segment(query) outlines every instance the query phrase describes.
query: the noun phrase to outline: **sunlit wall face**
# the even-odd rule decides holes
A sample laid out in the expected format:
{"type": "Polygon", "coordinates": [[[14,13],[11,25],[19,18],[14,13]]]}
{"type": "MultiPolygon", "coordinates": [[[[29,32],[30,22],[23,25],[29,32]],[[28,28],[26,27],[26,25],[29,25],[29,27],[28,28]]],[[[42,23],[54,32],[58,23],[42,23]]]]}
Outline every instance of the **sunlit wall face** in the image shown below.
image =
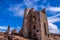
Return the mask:
{"type": "Polygon", "coordinates": [[[0,0],[0,31],[6,31],[9,24],[11,27],[11,31],[12,29],[16,29],[20,30],[22,26],[23,22],[24,10],[26,8],[32,8],[32,7],[36,10],[42,10],[44,7],[46,10],[46,12],[49,26],[49,31],[52,33],[60,33],[60,0],[0,0]]]}

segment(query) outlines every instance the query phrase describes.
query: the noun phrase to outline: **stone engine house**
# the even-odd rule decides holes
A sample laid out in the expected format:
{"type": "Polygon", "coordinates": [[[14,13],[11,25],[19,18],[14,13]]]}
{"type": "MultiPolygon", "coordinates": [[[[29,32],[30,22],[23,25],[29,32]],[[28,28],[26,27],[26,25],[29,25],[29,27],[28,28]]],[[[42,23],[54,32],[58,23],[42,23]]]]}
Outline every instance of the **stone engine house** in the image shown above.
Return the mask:
{"type": "Polygon", "coordinates": [[[26,8],[24,12],[24,17],[22,29],[18,32],[14,29],[11,33],[10,30],[10,26],[8,26],[8,28],[6,32],[0,32],[0,40],[60,40],[60,35],[58,34],[49,33],[48,24],[45,10],[44,8],[42,11],[34,11],[34,9],[32,8],[30,9],[26,8]]]}

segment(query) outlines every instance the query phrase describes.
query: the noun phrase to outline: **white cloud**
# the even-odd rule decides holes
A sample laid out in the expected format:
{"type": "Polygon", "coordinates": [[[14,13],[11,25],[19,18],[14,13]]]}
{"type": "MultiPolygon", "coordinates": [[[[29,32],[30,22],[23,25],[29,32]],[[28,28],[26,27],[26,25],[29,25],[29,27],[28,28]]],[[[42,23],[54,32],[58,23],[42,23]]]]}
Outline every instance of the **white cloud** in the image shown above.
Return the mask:
{"type": "Polygon", "coordinates": [[[21,29],[21,27],[19,26],[16,27],[19,29],[21,29]]]}
{"type": "Polygon", "coordinates": [[[52,33],[59,33],[59,31],[57,25],[52,24],[54,23],[49,23],[49,32],[52,33]]]}
{"type": "Polygon", "coordinates": [[[20,28],[22,27],[18,26],[16,28],[18,32],[22,29],[20,28]]]}
{"type": "Polygon", "coordinates": [[[52,18],[54,19],[49,19],[49,22],[53,23],[58,22],[60,21],[60,18],[52,18]]]}
{"type": "Polygon", "coordinates": [[[60,7],[49,7],[46,9],[52,11],[56,12],[60,12],[60,7]]]}
{"type": "MultiPolygon", "coordinates": [[[[0,26],[0,32],[6,32],[6,31],[8,27],[9,26],[0,26]]],[[[11,27],[10,26],[10,30],[13,30],[15,28],[11,27]]]]}
{"type": "Polygon", "coordinates": [[[30,7],[30,8],[35,6],[36,8],[37,5],[33,3],[39,2],[37,1],[41,1],[39,0],[24,0],[24,4],[28,7],[30,7]]]}
{"type": "Polygon", "coordinates": [[[50,17],[48,17],[48,18],[49,30],[50,33],[56,33],[60,34],[60,30],[59,30],[57,25],[56,25],[53,23],[60,22],[60,18],[57,17],[60,16],[60,14],[58,14],[50,17]]]}
{"type": "Polygon", "coordinates": [[[54,23],[60,21],[60,18],[57,17],[60,16],[60,13],[53,16],[49,17],[48,18],[49,22],[54,23]]]}
{"type": "Polygon", "coordinates": [[[24,9],[20,7],[23,5],[19,4],[18,5],[12,6],[9,8],[9,11],[12,11],[14,16],[16,16],[23,17],[24,13],[24,9]]]}
{"type": "Polygon", "coordinates": [[[0,26],[0,29],[5,29],[6,31],[7,27],[5,26],[0,26]]]}
{"type": "Polygon", "coordinates": [[[32,2],[28,0],[24,0],[25,5],[28,7],[32,7],[33,6],[32,2]]]}
{"type": "MultiPolygon", "coordinates": [[[[6,32],[8,27],[9,26],[0,26],[0,32],[6,32]]],[[[18,32],[19,30],[20,32],[21,28],[20,26],[15,27],[17,28],[11,27],[10,28],[10,33],[13,29],[17,29],[18,32]]]]}
{"type": "Polygon", "coordinates": [[[41,0],[24,0],[24,5],[25,5],[29,8],[34,8],[36,11],[39,5],[38,6],[35,4],[33,4],[37,2],[41,0]]]}
{"type": "Polygon", "coordinates": [[[24,13],[24,10],[23,9],[19,10],[17,12],[17,9],[15,13],[14,16],[18,16],[23,17],[24,13]]]}
{"type": "Polygon", "coordinates": [[[60,13],[55,13],[57,14],[48,18],[49,19],[58,18],[56,17],[60,16],[60,13]]]}

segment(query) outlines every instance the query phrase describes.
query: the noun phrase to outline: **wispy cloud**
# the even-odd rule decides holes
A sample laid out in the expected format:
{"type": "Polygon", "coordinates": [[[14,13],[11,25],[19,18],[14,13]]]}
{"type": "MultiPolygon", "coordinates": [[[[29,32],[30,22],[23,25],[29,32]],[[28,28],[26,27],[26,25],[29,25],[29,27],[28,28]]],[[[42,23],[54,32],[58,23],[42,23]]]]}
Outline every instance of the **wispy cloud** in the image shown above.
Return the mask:
{"type": "Polygon", "coordinates": [[[49,22],[54,23],[60,21],[60,18],[57,17],[60,16],[60,13],[53,16],[49,17],[48,16],[49,22]]]}
{"type": "Polygon", "coordinates": [[[25,5],[28,7],[32,7],[33,6],[32,2],[28,0],[24,0],[25,5]]]}
{"type": "Polygon", "coordinates": [[[20,28],[22,27],[18,26],[16,27],[17,31],[20,31],[22,29],[20,28]]]}
{"type": "Polygon", "coordinates": [[[53,23],[60,22],[60,18],[57,17],[60,16],[60,14],[58,14],[50,17],[48,17],[49,28],[49,32],[52,33],[56,33],[60,34],[60,30],[59,30],[57,25],[56,25],[53,23]]]}
{"type": "Polygon", "coordinates": [[[51,11],[58,12],[60,11],[60,7],[48,7],[47,10],[51,11]]]}
{"type": "Polygon", "coordinates": [[[9,9],[8,10],[13,12],[13,15],[16,16],[23,17],[24,11],[24,9],[20,7],[24,5],[19,4],[17,5],[16,5],[9,7],[9,9]]]}
{"type": "MultiPolygon", "coordinates": [[[[56,13],[56,15],[50,17],[47,19],[52,19],[57,17],[60,16],[60,13],[56,13]]],[[[53,14],[53,13],[52,12],[52,14],[53,14]]]]}
{"type": "Polygon", "coordinates": [[[19,29],[21,29],[21,27],[19,26],[16,27],[19,29]]]}
{"type": "Polygon", "coordinates": [[[7,27],[5,26],[0,26],[0,29],[7,29],[7,27]]]}

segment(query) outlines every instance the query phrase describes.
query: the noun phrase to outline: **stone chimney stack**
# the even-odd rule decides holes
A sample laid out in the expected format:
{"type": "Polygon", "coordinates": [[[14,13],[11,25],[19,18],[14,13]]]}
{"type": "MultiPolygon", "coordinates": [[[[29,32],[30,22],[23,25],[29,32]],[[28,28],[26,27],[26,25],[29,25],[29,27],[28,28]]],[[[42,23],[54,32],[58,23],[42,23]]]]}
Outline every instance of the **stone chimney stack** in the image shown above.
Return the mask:
{"type": "Polygon", "coordinates": [[[6,34],[10,34],[10,26],[8,24],[8,28],[6,34]]]}
{"type": "Polygon", "coordinates": [[[8,32],[10,32],[10,26],[8,24],[8,32]]]}
{"type": "Polygon", "coordinates": [[[41,11],[44,13],[45,13],[45,8],[41,11]]]}

